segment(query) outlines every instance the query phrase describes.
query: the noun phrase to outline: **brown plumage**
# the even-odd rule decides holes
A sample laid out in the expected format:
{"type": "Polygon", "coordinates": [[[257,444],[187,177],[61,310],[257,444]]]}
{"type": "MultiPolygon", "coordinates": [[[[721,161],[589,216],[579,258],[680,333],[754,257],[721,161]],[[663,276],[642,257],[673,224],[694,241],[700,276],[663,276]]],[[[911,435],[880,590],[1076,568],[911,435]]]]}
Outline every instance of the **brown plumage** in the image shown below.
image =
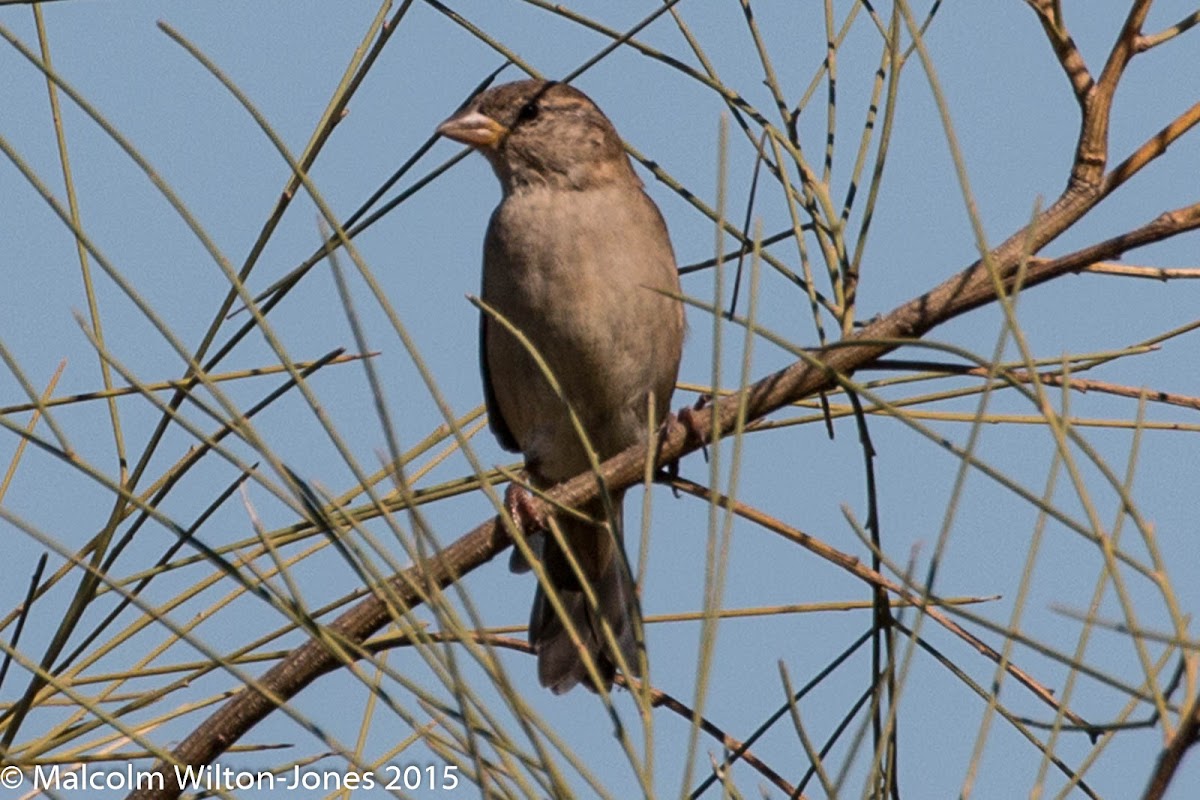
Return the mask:
{"type": "MultiPolygon", "coordinates": [[[[504,194],[490,221],[484,245],[482,299],[524,334],[547,364],[601,461],[646,438],[650,395],[659,421],[666,416],[678,369],[684,332],[682,303],[662,293],[680,293],[673,253],[661,214],[643,190],[611,122],[585,94],[565,84],[528,80],[490,88],[439,127],[440,133],[476,147],[492,164],[504,194]]],[[[557,516],[565,540],[597,598],[598,614],[589,604],[578,577],[552,536],[541,532],[528,539],[607,688],[619,661],[603,629],[606,622],[628,668],[638,670],[639,605],[620,543],[623,491],[610,495],[614,517],[607,528],[603,503],[597,501],[580,510],[600,524],[557,516]]],[[[537,486],[550,486],[589,469],[589,461],[565,407],[524,347],[495,320],[481,319],[481,362],[490,427],[503,447],[524,453],[527,471],[537,486]]],[[[593,689],[578,649],[540,586],[532,608],[529,636],[538,656],[539,681],[558,694],[581,682],[593,689]]],[[[514,572],[529,569],[517,550],[512,561],[514,572]]]]}

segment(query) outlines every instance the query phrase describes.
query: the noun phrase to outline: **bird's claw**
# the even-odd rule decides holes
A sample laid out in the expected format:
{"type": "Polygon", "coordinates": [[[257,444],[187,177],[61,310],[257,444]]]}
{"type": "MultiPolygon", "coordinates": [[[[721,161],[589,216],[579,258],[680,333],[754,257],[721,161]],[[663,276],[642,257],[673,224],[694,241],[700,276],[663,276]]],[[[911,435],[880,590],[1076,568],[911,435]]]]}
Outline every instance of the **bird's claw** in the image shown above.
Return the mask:
{"type": "Polygon", "coordinates": [[[685,427],[688,444],[699,444],[706,462],[708,461],[707,440],[709,431],[701,427],[696,417],[696,413],[711,403],[712,396],[706,393],[701,393],[693,405],[681,408],[677,415],[678,421],[685,427]]]}
{"type": "MultiPolygon", "coordinates": [[[[516,482],[511,482],[505,492],[504,507],[513,525],[513,535],[524,540],[535,558],[540,558],[543,537],[542,532],[546,530],[548,525],[545,515],[538,510],[528,489],[516,482]]],[[[522,547],[515,546],[510,556],[509,567],[511,572],[521,574],[530,571],[530,564],[522,547]]]]}
{"type": "Polygon", "coordinates": [[[532,495],[525,487],[515,482],[510,482],[505,492],[504,506],[514,526],[521,534],[526,536],[546,529],[546,520],[534,503],[532,495]]]}
{"type": "MultiPolygon", "coordinates": [[[[705,407],[711,401],[711,395],[701,394],[694,405],[681,408],[677,414],[669,411],[660,431],[664,434],[677,422],[685,428],[687,444],[699,444],[706,462],[708,461],[708,455],[706,441],[706,431],[702,429],[695,417],[695,413],[705,407]]],[[[664,465],[660,476],[662,481],[669,484],[679,476],[679,460],[677,459],[664,465]]],[[[677,498],[679,494],[678,488],[672,487],[673,492],[677,498]]],[[[660,436],[660,442],[665,440],[665,436],[660,436]]]]}

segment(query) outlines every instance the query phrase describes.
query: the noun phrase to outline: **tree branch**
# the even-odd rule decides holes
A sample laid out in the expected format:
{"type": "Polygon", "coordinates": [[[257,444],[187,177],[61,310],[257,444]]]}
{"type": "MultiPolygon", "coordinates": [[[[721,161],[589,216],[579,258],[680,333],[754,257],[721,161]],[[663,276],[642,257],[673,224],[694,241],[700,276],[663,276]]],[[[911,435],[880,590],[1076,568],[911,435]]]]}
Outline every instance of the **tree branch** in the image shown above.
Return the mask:
{"type": "MultiPolygon", "coordinates": [[[[982,260],[873,322],[837,346],[813,350],[807,357],[758,381],[746,390],[745,409],[747,421],[757,420],[786,405],[836,386],[835,376],[851,374],[898,347],[898,340],[919,338],[938,325],[997,299],[996,284],[1011,292],[1021,263],[1026,262],[1024,287],[1035,286],[1097,262],[1118,258],[1127,250],[1200,228],[1200,203],[1165,213],[1143,226],[1058,259],[1027,261],[1021,244],[1033,242],[1035,252],[1094,205],[1088,196],[1069,192],[1036,220],[1031,230],[1018,232],[995,250],[989,258],[1000,280],[994,281],[982,260]]],[[[172,762],[195,765],[207,764],[288,699],[319,677],[343,664],[341,658],[319,639],[311,639],[266,673],[257,688],[245,687],[204,722],[172,752],[172,762]]],[[[347,642],[346,652],[361,654],[360,643],[391,620],[388,597],[409,608],[419,605],[421,595],[449,585],[509,547],[510,538],[496,517],[481,524],[426,562],[391,578],[386,590],[376,592],[336,619],[325,629],[330,638],[347,642]]],[[[711,431],[714,417],[721,436],[734,430],[742,398],[739,392],[694,413],[693,427],[675,422],[662,433],[656,465],[668,464],[702,447],[690,431],[711,431]]],[[[609,490],[619,490],[642,481],[646,453],[636,445],[603,463],[600,469],[609,490]]],[[[597,496],[597,480],[589,471],[546,492],[553,502],[576,508],[597,496]]],[[[165,791],[141,790],[130,793],[129,800],[160,800],[177,797],[181,790],[168,766],[160,761],[154,768],[165,776],[165,791]]]]}

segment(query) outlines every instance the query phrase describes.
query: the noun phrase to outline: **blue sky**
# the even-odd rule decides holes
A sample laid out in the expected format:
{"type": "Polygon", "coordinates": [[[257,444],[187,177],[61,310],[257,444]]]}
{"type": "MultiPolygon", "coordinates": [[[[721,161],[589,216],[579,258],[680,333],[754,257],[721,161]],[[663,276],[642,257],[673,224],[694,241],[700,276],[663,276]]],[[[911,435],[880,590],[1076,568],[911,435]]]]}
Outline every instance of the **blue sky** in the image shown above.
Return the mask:
{"type": "MultiPolygon", "coordinates": [[[[162,19],[216,62],[259,108],[294,155],[302,150],[378,8],[366,3],[58,3],[43,9],[54,68],[145,156],[236,269],[243,262],[290,170],[246,112],[188,53],[155,26],[162,19]]],[[[1078,120],[1076,103],[1031,11],[1020,3],[945,3],[926,37],[989,242],[1004,240],[1065,186],[1078,120]]],[[[482,158],[469,157],[355,239],[453,411],[463,415],[482,402],[476,359],[476,312],[464,295],[477,293],[481,237],[500,190],[482,158]]],[[[957,459],[897,422],[872,420],[886,553],[923,578],[954,499],[936,592],[1001,598],[972,611],[1007,626],[1025,558],[1039,524],[1036,510],[976,471],[953,498],[957,459]]],[[[503,58],[431,6],[415,2],[368,76],[310,174],[326,203],[343,219],[361,204],[503,58]]],[[[152,184],[109,137],[64,97],[63,119],[84,229],[186,346],[196,346],[229,285],[210,255],[152,184]]],[[[892,146],[864,263],[858,319],[884,313],[973,262],[977,248],[928,80],[915,60],[904,69],[892,146]]],[[[101,388],[97,359],[73,314],[87,310],[73,238],[7,159],[0,162],[0,238],[4,245],[0,340],[34,387],[44,387],[62,358],[68,360],[56,396],[101,388]]],[[[604,108],[628,142],[708,205],[716,205],[720,100],[674,69],[623,47],[574,80],[604,108]]],[[[852,420],[838,420],[832,442],[818,423],[748,436],[737,493],[750,504],[865,560],[870,557],[845,518],[867,518],[861,450],[852,420]]],[[[797,685],[810,679],[869,625],[868,611],[822,612],[723,622],[704,713],[734,736],[745,737],[782,702],[779,663],[797,685]]],[[[1195,319],[1195,283],[1074,274],[1021,295],[1017,314],[1030,347],[1038,358],[1121,349],[1195,319]]],[[[1184,613],[1200,608],[1194,503],[1198,472],[1194,411],[1151,404],[1146,419],[1194,427],[1174,431],[1082,426],[1079,431],[1120,476],[1137,440],[1133,498],[1151,524],[1184,613]]],[[[901,704],[901,783],[909,797],[949,797],[962,789],[984,704],[927,654],[914,653],[901,704]]],[[[868,599],[861,583],[751,524],[734,522],[724,603],[729,608],[868,599]]],[[[1194,31],[1136,58],[1117,96],[1111,135],[1115,162],[1196,101],[1200,42],[1194,31]]],[[[47,454],[28,452],[2,505],[74,551],[108,518],[112,493],[47,454]]],[[[1082,627],[1062,610],[1085,611],[1103,566],[1095,547],[1056,523],[1047,526],[1020,628],[1069,654],[1082,627]]],[[[648,616],[702,607],[708,508],[655,489],[644,605],[648,616]]],[[[1047,249],[1051,257],[1121,232],[1194,200],[1200,150],[1194,132],[1047,249]]],[[[569,73],[608,43],[603,37],[520,2],[461,2],[452,7],[551,78],[569,73]]],[[[63,184],[43,76],[10,45],[0,45],[0,135],[60,197],[63,184]]],[[[531,657],[505,654],[507,674],[620,798],[638,792],[597,700],[581,691],[558,699],[536,689],[531,657]]],[[[360,277],[349,279],[403,449],[420,442],[443,419],[404,349],[360,277]]],[[[677,8],[724,82],[777,122],[739,4],[682,1],[677,8]]],[[[275,333],[297,360],[354,345],[327,262],[320,264],[269,318],[275,333]]],[[[255,422],[273,452],[313,484],[340,494],[354,479],[310,409],[294,393],[255,422]]],[[[821,5],[761,4],[756,16],[775,69],[792,102],[806,89],[825,52],[821,5]]],[[[839,53],[838,135],[831,194],[844,198],[880,49],[876,28],[860,18],[839,53]]],[[[97,295],[109,348],[145,382],[179,377],[182,360],[110,279],[97,278],[97,295]]],[[[374,470],[385,439],[361,368],[328,367],[311,382],[321,405],[360,463],[374,470]]],[[[976,444],[981,457],[1040,494],[1050,472],[1054,443],[1044,425],[985,425],[976,444]]],[[[1195,333],[1093,372],[1094,379],[1196,396],[1195,333]]],[[[972,797],[1027,796],[1038,783],[1039,753],[1001,721],[993,725],[972,797]]],[[[1138,795],[1162,740],[1147,730],[1119,734],[1098,756],[1086,779],[1104,798],[1138,795]]],[[[692,700],[699,623],[651,624],[647,639],[655,686],[692,700]]],[[[320,245],[316,205],[298,197],[250,277],[251,290],[265,288],[320,245]]],[[[523,623],[533,586],[496,560],[463,583],[488,625],[523,623]]],[[[211,547],[252,537],[254,515],[270,530],[292,523],[296,514],[253,483],[199,533],[211,547]]],[[[357,680],[331,675],[294,703],[344,743],[354,743],[365,700],[357,680]]],[[[660,180],[638,168],[667,220],[681,266],[713,256],[714,225],[660,180]]],[[[98,402],[63,407],[54,419],[80,457],[112,476],[117,467],[107,409],[98,402]]],[[[823,742],[868,680],[870,662],[862,652],[803,703],[804,724],[823,742]]],[[[806,296],[765,268],[758,312],[763,324],[800,347],[816,343],[806,296]]],[[[281,623],[278,613],[250,599],[214,614],[198,633],[226,651],[281,623]]],[[[1122,20],[1116,5],[1066,4],[1067,22],[1090,67],[1097,72],[1122,20]]],[[[669,797],[682,787],[688,726],[662,710],[655,717],[656,791],[669,797]]],[[[228,464],[210,457],[164,503],[165,514],[191,521],[235,475],[228,464]]],[[[329,552],[293,569],[306,603],[316,607],[355,588],[357,579],[329,552]]],[[[999,310],[985,307],[936,330],[932,338],[989,357],[1002,330],[999,310]]],[[[0,590],[0,611],[16,606],[43,545],[0,519],[11,579],[0,590]]],[[[1097,630],[1083,661],[1135,685],[1142,673],[1127,635],[1097,630]]],[[[491,513],[476,492],[429,506],[425,517],[445,544],[491,513]]],[[[741,225],[754,164],[752,147],[734,128],[727,156],[729,217],[741,225]]],[[[712,320],[694,310],[680,381],[706,385],[712,378],[712,320]]],[[[271,718],[247,740],[296,742],[296,753],[240,757],[266,764],[325,749],[291,720],[271,718]]],[[[37,603],[22,649],[40,654],[69,597],[69,580],[37,603]]],[[[1115,718],[1127,697],[1089,678],[1075,687],[1074,708],[1096,723],[1115,718]]],[[[805,757],[786,719],[755,750],[796,781],[805,757]]],[[[1195,266],[1195,234],[1130,253],[1125,263],[1170,267],[1195,266]]],[[[653,2],[576,2],[570,7],[623,31],[658,6],[653,2]]],[[[1137,401],[1092,393],[1068,398],[1076,416],[1131,422],[1137,401]]],[[[142,398],[121,400],[123,432],[134,460],[159,417],[142,398]]],[[[150,565],[174,538],[151,524],[113,570],[123,577],[150,565]]],[[[926,620],[924,634],[985,687],[992,666],[926,620]]],[[[1161,598],[1142,577],[1126,576],[1141,625],[1168,631],[1161,598]]],[[[827,124],[823,84],[799,121],[805,151],[818,163],[827,124]]],[[[637,37],[695,68],[697,61],[668,15],[637,37]]],[[[161,603],[213,571],[203,563],[156,579],[145,597],[161,603]]],[[[1046,656],[1019,646],[1013,660],[1061,693],[1067,671],[1046,656]]],[[[377,754],[412,731],[398,715],[382,711],[371,728],[367,753],[377,754]]],[[[1104,526],[1113,528],[1120,501],[1086,465],[1082,476],[1104,526]]],[[[162,638],[152,628],[93,667],[98,673],[123,667],[162,638]]],[[[0,26],[36,50],[33,13],[25,6],[0,9],[0,26]]],[[[223,370],[277,363],[261,335],[236,348],[223,370]]],[[[790,354],[759,340],[750,365],[754,379],[792,361],[790,354]]],[[[1053,715],[1010,681],[1001,696],[1017,713],[1045,722],[1053,715]]],[[[151,463],[149,477],[167,468],[194,440],[175,428],[151,463]]],[[[754,210],[769,233],[789,224],[776,186],[754,210]]],[[[723,386],[737,385],[742,331],[726,326],[723,386]]],[[[1145,30],[1158,31],[1192,11],[1185,2],[1156,3],[1145,30]]],[[[261,378],[224,385],[243,409],[279,379],[261,378]]],[[[1083,735],[1065,733],[1057,754],[1077,768],[1092,750],[1083,735]]],[[[403,189],[459,149],[442,141],[399,184],[403,189]]],[[[422,478],[421,487],[469,473],[465,459],[454,455],[422,478]]],[[[484,431],[472,441],[483,464],[512,463],[484,431]]],[[[1011,393],[995,396],[990,412],[1029,415],[1038,411],[1011,393]]],[[[221,584],[173,613],[185,621],[233,587],[221,584]]],[[[685,276],[685,294],[712,299],[713,272],[685,276]]],[[[1053,501],[1082,519],[1085,506],[1062,478],[1053,501]]],[[[0,369],[0,406],[25,400],[19,382],[0,369]]],[[[398,650],[389,662],[406,674],[429,680],[412,653],[398,650]]],[[[927,423],[958,444],[971,433],[965,422],[927,423]]],[[[198,716],[154,732],[157,742],[177,741],[198,716]]],[[[685,459],[682,474],[706,482],[709,469],[697,454],[685,459]]],[[[762,778],[739,764],[733,779],[747,797],[762,778]]],[[[1146,551],[1126,519],[1121,540],[1141,559],[1146,551]]],[[[859,796],[864,755],[845,783],[844,796],[859,796]]],[[[228,687],[224,674],[197,683],[195,697],[228,687]]],[[[429,750],[414,750],[393,763],[439,763],[429,750]]],[[[26,683],[10,674],[0,698],[11,703],[26,683]]],[[[1121,617],[1110,587],[1096,616],[1121,617]]],[[[972,414],[977,396],[933,407],[972,414]]],[[[784,243],[771,251],[796,269],[796,246],[784,243]]],[[[1193,759],[1171,797],[1200,779],[1193,759]]],[[[1064,784],[1052,767],[1042,788],[1053,797],[1064,784]]],[[[633,702],[618,695],[618,711],[636,728],[633,702]]],[[[7,461],[19,439],[2,432],[0,460],[7,461]]],[[[702,737],[697,772],[719,747],[702,737]]],[[[720,484],[728,487],[731,450],[724,448],[720,484]]],[[[196,653],[177,647],[167,661],[195,659],[196,653]]],[[[945,357],[912,347],[905,358],[945,357]]],[[[628,530],[641,526],[634,500],[628,530]]],[[[834,3],[839,22],[851,6],[834,3]]]]}

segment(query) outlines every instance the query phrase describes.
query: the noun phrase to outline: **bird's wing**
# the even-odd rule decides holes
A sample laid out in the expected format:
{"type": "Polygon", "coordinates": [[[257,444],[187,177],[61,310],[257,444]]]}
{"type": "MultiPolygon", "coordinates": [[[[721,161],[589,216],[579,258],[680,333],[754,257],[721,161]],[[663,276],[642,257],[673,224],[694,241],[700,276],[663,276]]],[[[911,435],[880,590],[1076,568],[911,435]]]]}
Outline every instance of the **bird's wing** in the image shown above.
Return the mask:
{"type": "Polygon", "coordinates": [[[480,315],[479,338],[479,356],[486,410],[488,415],[489,427],[499,443],[504,449],[513,452],[520,452],[520,447],[503,417],[495,393],[489,370],[487,351],[488,321],[486,312],[481,311],[480,315]]]}

